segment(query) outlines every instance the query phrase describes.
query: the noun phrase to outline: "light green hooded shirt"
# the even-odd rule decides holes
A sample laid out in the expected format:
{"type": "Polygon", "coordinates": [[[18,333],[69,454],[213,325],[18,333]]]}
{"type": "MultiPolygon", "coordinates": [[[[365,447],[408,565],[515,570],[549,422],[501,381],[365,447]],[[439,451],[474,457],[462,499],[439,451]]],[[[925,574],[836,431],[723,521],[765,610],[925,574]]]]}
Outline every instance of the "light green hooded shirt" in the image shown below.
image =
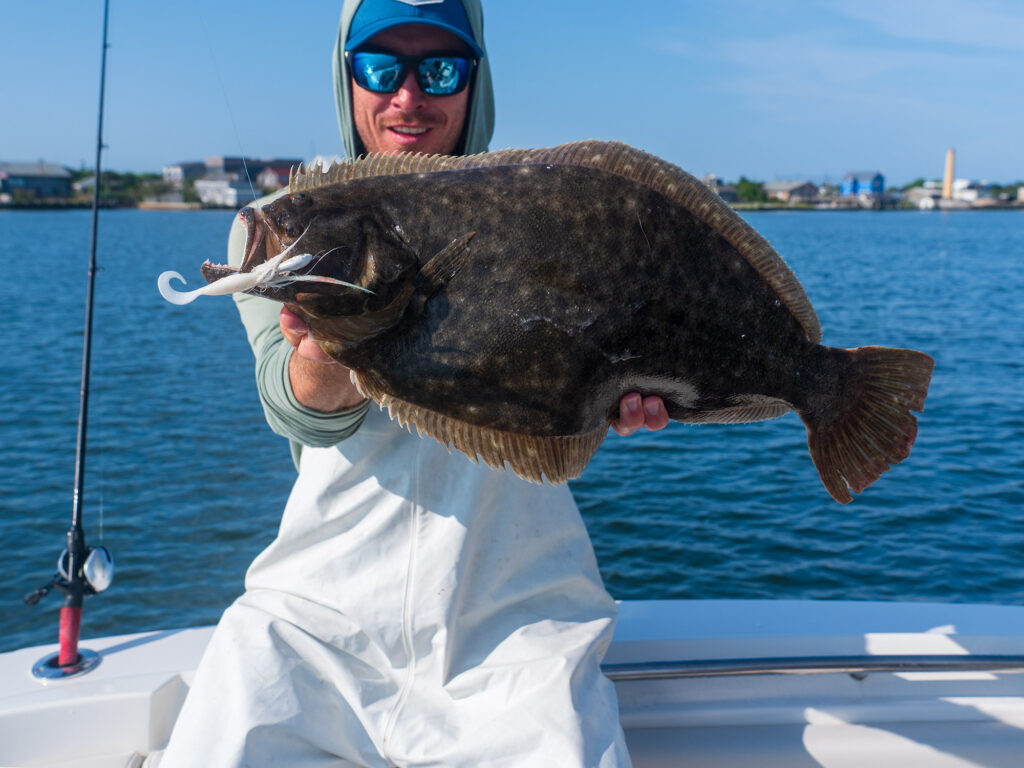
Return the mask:
{"type": "MultiPolygon", "coordinates": [[[[299,404],[291,388],[288,366],[293,350],[279,331],[280,303],[243,294],[233,294],[255,357],[256,383],[267,421],[273,431],[289,439],[293,459],[297,468],[303,445],[325,447],[337,444],[353,434],[360,426],[369,408],[369,401],[349,410],[328,415],[299,404]]],[[[471,87],[463,154],[472,154],[486,151],[493,131],[494,119],[493,89],[483,34],[483,14],[480,0],[462,0],[476,42],[485,53],[476,70],[471,87]]],[[[344,42],[347,38],[351,21],[362,0],[344,0],[337,39],[332,58],[335,96],[339,125],[347,156],[353,158],[361,154],[362,146],[355,129],[352,111],[351,81],[344,62],[344,42]]],[[[240,267],[243,258],[246,229],[237,218],[230,232],[228,247],[228,263],[240,267]]],[[[258,202],[263,204],[278,196],[279,192],[258,202]]]]}

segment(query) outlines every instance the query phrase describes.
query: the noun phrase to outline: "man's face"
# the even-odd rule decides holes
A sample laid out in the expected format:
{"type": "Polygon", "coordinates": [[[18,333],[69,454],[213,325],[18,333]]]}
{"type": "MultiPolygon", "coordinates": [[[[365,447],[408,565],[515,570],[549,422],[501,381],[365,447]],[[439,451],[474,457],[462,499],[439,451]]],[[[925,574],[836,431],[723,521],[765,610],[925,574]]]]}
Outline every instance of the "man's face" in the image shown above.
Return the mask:
{"type": "MultiPolygon", "coordinates": [[[[377,93],[361,88],[352,80],[353,114],[356,128],[368,152],[406,152],[450,154],[455,150],[466,118],[469,88],[451,96],[431,96],[424,93],[416,81],[415,73],[411,68],[397,92],[390,94],[377,93]]],[[[405,25],[383,31],[370,39],[366,46],[398,55],[417,56],[431,53],[459,51],[468,49],[456,36],[438,28],[422,25],[405,25]]]]}

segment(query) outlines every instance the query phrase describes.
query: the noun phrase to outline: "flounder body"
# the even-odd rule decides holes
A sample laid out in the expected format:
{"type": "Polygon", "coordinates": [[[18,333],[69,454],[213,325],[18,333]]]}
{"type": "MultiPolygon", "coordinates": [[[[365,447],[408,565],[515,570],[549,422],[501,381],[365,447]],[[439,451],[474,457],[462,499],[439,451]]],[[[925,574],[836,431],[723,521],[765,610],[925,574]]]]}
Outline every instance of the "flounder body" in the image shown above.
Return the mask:
{"type": "MultiPolygon", "coordinates": [[[[558,483],[579,475],[602,441],[624,393],[660,394],[672,419],[690,423],[758,421],[796,410],[807,427],[810,452],[828,492],[843,504],[908,455],[917,431],[912,410],[922,410],[934,361],[913,350],[870,347],[848,350],[823,346],[817,317],[798,281],[769,244],[704,185],[675,166],[621,144],[586,142],[541,150],[512,150],[465,157],[376,156],[293,177],[288,194],[262,208],[242,211],[248,230],[244,274],[282,253],[313,255],[291,280],[263,283],[247,291],[284,302],[305,320],[327,354],[351,369],[358,388],[401,421],[495,467],[506,465],[528,480],[558,483]]],[[[211,283],[230,274],[228,268],[205,264],[202,272],[211,283]]]]}

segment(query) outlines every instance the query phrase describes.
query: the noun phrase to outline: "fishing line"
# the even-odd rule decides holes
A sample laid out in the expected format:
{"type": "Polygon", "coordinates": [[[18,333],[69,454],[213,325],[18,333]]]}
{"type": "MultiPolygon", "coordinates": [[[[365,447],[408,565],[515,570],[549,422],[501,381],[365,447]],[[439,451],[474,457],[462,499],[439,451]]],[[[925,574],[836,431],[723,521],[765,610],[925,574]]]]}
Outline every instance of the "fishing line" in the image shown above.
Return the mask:
{"type": "MultiPolygon", "coordinates": [[[[98,537],[101,545],[104,539],[104,486],[105,478],[104,465],[105,459],[103,447],[103,439],[95,442],[94,450],[97,455],[95,463],[98,476],[97,488],[98,494],[98,513],[99,517],[98,530],[98,537]]],[[[100,418],[96,419],[102,427],[106,425],[106,420],[102,417],[106,412],[106,406],[104,394],[101,389],[94,403],[95,411],[100,418]]]]}
{"type": "Polygon", "coordinates": [[[208,29],[203,12],[202,3],[197,6],[201,21],[201,26],[214,72],[222,93],[227,113],[241,158],[244,172],[252,193],[254,204],[259,198],[254,187],[253,181],[247,167],[246,156],[228,96],[228,92],[221,76],[221,70],[217,62],[210,39],[206,31],[208,29]]]}
{"type": "Polygon", "coordinates": [[[326,258],[326,256],[335,251],[343,249],[348,246],[340,245],[329,249],[321,254],[320,254],[315,257],[315,261],[311,265],[311,269],[319,265],[322,260],[326,258]]]}

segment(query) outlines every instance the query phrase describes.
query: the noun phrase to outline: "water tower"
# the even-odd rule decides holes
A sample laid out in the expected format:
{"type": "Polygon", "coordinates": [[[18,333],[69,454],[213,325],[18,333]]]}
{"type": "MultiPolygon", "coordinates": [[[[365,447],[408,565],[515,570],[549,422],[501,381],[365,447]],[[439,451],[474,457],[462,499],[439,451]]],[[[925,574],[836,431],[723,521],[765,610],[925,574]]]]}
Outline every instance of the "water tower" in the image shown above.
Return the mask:
{"type": "Polygon", "coordinates": [[[951,148],[947,150],[942,191],[942,198],[945,200],[952,200],[954,172],[954,149],[951,148]]]}

